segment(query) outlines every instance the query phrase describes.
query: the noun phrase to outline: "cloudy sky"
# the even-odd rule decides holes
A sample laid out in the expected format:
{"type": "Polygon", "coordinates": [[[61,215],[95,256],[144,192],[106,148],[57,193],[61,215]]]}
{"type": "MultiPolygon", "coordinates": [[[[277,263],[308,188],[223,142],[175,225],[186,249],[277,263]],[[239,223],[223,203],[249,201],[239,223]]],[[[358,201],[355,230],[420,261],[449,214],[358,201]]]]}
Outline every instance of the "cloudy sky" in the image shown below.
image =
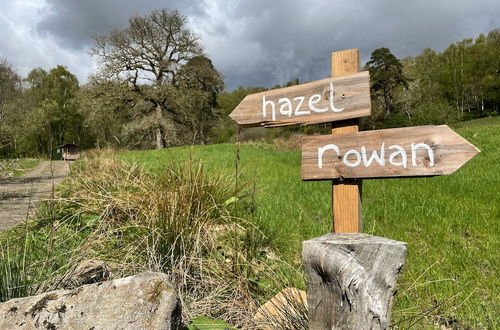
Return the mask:
{"type": "Polygon", "coordinates": [[[200,35],[205,51],[225,78],[227,89],[231,90],[239,86],[272,86],[298,77],[302,81],[321,79],[329,74],[330,52],[351,48],[360,48],[363,62],[368,59],[372,50],[379,47],[388,47],[398,57],[417,55],[427,46],[440,51],[453,42],[487,32],[500,26],[500,0],[405,0],[361,0],[357,1],[337,0],[195,0],[0,0],[0,57],[6,58],[21,75],[26,75],[34,66],[49,69],[58,64],[66,65],[70,71],[77,75],[81,83],[85,83],[90,72],[95,69],[95,63],[87,53],[93,42],[92,35],[103,35],[114,29],[125,29],[129,16],[135,14],[144,15],[157,8],[179,9],[188,18],[190,27],[200,35]]]}

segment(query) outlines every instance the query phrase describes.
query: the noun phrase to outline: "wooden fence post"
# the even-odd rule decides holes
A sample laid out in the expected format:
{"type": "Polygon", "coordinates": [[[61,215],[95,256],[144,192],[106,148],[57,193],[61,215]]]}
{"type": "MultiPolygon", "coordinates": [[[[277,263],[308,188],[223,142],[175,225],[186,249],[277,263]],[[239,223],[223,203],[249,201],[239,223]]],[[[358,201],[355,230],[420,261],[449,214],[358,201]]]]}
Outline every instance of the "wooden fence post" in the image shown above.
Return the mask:
{"type": "MultiPolygon", "coordinates": [[[[362,231],[361,204],[361,180],[351,180],[333,181],[332,193],[333,199],[332,203],[333,219],[333,232],[338,233],[353,233],[362,231]]],[[[331,62],[331,77],[337,77],[356,73],[360,71],[360,57],[358,49],[350,49],[332,53],[331,62]]],[[[344,134],[358,131],[359,119],[352,119],[350,120],[340,121],[332,123],[332,134],[344,134]]]]}
{"type": "Polygon", "coordinates": [[[389,325],[393,293],[397,278],[404,263],[406,252],[406,243],[360,233],[345,233],[343,234],[329,234],[303,242],[303,262],[308,279],[307,294],[309,321],[309,329],[314,330],[333,329],[350,330],[387,329],[389,325]]]}

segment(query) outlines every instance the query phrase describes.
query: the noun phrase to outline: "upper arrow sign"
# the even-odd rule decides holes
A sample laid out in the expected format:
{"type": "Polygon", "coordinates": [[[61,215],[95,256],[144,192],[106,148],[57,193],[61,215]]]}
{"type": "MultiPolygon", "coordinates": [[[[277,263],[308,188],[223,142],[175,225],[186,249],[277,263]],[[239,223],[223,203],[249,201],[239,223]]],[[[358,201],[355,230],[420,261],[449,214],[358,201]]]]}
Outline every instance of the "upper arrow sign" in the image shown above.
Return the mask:
{"type": "Polygon", "coordinates": [[[246,96],[229,116],[241,126],[246,127],[259,126],[270,127],[301,124],[312,124],[330,122],[366,116],[371,114],[370,90],[369,81],[369,73],[365,71],[351,75],[334,78],[330,78],[294,86],[267,91],[246,96]]]}
{"type": "Polygon", "coordinates": [[[395,177],[428,176],[446,175],[454,172],[477,154],[479,150],[452,130],[446,124],[441,126],[425,126],[389,129],[334,135],[304,137],[302,142],[302,180],[338,179],[345,178],[372,178],[395,177]]]}

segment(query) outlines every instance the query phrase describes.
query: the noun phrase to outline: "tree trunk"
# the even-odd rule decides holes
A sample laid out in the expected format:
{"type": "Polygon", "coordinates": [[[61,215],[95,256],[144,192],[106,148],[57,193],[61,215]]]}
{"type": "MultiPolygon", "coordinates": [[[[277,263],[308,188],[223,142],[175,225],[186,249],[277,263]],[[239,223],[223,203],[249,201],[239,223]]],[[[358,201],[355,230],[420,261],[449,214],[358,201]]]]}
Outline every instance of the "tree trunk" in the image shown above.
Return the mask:
{"type": "Polygon", "coordinates": [[[205,145],[206,143],[204,134],[203,130],[203,126],[201,126],[199,131],[200,137],[200,143],[201,145],[205,145]]]}
{"type": "Polygon", "coordinates": [[[164,148],[163,138],[162,135],[161,128],[159,127],[157,128],[156,129],[156,149],[160,149],[164,148]]]}
{"type": "Polygon", "coordinates": [[[313,330],[320,329],[354,329],[358,330],[371,329],[387,329],[389,325],[393,293],[397,278],[403,265],[406,254],[406,243],[360,233],[350,233],[348,234],[328,234],[321,237],[303,242],[303,249],[302,256],[308,279],[307,295],[309,310],[309,328],[313,330]]]}
{"type": "Polygon", "coordinates": [[[161,127],[161,122],[163,118],[162,109],[160,104],[157,104],[156,106],[157,124],[157,128],[155,129],[156,139],[156,149],[161,149],[165,147],[162,134],[161,127]]]}

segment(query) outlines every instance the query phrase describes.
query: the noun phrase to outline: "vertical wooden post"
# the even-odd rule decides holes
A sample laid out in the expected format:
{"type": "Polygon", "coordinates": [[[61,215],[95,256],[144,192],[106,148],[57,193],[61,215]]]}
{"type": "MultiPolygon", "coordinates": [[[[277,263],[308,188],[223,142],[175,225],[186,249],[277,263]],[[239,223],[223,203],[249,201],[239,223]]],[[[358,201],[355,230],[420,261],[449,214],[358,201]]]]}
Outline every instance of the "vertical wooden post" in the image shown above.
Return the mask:
{"type": "MultiPolygon", "coordinates": [[[[343,181],[333,181],[332,193],[333,197],[332,205],[333,215],[333,232],[338,233],[353,233],[362,231],[361,206],[361,191],[362,185],[361,180],[343,180],[343,181]]],[[[360,71],[360,58],[358,49],[350,49],[332,53],[331,64],[331,76],[334,77],[356,73],[360,71]]],[[[332,123],[332,134],[344,134],[358,131],[358,119],[342,121],[332,123]]]]}

